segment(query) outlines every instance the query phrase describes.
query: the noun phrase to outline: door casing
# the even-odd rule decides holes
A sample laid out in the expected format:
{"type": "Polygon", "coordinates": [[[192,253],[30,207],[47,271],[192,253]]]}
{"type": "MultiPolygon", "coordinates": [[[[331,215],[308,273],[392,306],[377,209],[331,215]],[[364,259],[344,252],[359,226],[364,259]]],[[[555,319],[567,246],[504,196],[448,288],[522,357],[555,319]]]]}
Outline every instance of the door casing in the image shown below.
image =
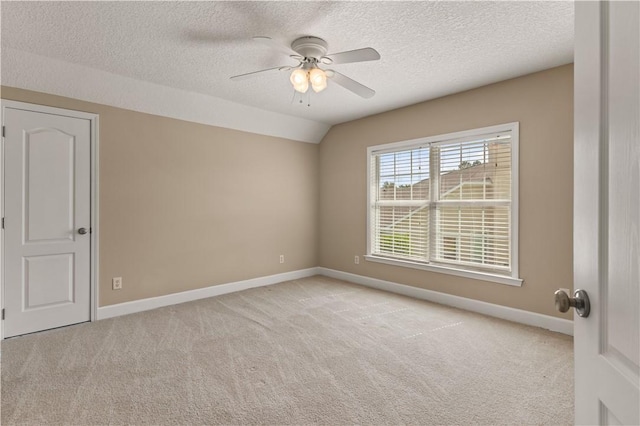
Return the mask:
{"type": "MultiPolygon", "coordinates": [[[[90,320],[95,322],[99,303],[99,261],[99,243],[99,225],[98,218],[99,198],[98,194],[99,188],[99,137],[99,118],[98,114],[27,103],[1,99],[0,103],[2,111],[2,125],[5,126],[5,109],[9,108],[64,116],[89,120],[90,124],[90,218],[91,226],[90,243],[90,320]]],[[[5,256],[4,233],[2,231],[0,241],[0,306],[4,307],[4,293],[5,283],[4,264],[5,256]]],[[[0,213],[3,218],[5,214],[4,173],[4,138],[3,136],[0,151],[0,213]]],[[[4,321],[0,327],[0,340],[4,338],[4,321]]]]}

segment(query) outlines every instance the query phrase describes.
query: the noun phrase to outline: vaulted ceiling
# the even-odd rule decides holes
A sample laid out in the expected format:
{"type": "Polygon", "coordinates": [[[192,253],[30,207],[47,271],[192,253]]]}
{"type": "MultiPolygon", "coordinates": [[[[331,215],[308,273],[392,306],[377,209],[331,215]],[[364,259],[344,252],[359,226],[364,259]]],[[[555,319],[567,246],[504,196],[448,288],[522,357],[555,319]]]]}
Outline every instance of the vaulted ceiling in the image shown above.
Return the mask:
{"type": "Polygon", "coordinates": [[[7,67],[16,63],[16,53],[32,55],[132,79],[251,107],[251,111],[261,110],[318,124],[320,128],[370,115],[572,62],[573,58],[573,3],[565,1],[374,2],[1,2],[2,67],[3,85],[25,78],[7,67]],[[291,57],[251,40],[253,36],[267,36],[286,47],[296,38],[306,34],[326,39],[331,53],[367,47],[374,47],[382,55],[379,61],[331,65],[334,69],[375,90],[376,96],[364,100],[329,80],[326,91],[295,97],[287,72],[266,73],[249,80],[230,81],[231,76],[267,68],[297,64],[291,57]]]}

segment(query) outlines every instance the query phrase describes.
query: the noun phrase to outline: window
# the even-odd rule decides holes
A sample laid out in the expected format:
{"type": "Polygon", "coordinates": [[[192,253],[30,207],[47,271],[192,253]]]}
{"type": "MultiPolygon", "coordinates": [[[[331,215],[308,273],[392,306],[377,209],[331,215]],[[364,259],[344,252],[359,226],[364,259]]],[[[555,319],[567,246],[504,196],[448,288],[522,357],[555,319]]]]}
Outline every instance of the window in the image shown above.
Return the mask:
{"type": "Polygon", "coordinates": [[[369,170],[368,260],[378,261],[488,279],[509,284],[520,285],[517,268],[517,218],[518,122],[445,135],[372,147],[368,148],[369,170]]]}

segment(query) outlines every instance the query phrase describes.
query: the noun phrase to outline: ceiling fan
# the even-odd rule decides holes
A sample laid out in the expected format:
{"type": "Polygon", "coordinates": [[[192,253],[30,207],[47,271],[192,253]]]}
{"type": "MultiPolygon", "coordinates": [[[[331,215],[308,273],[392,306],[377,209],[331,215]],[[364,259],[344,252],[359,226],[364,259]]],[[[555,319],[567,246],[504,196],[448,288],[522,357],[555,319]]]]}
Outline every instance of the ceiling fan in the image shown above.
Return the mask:
{"type": "Polygon", "coordinates": [[[328,45],[323,39],[312,36],[306,36],[298,38],[292,42],[290,48],[275,41],[269,37],[257,36],[252,39],[280,52],[288,55],[300,63],[295,66],[283,66],[232,76],[231,80],[237,81],[242,80],[266,73],[278,71],[291,71],[290,80],[295,90],[301,93],[306,93],[310,85],[315,92],[323,91],[327,86],[327,77],[335,83],[364,98],[370,98],[374,95],[375,91],[348,77],[334,70],[323,68],[328,65],[380,60],[380,55],[376,50],[370,47],[331,54],[327,54],[328,45]]]}

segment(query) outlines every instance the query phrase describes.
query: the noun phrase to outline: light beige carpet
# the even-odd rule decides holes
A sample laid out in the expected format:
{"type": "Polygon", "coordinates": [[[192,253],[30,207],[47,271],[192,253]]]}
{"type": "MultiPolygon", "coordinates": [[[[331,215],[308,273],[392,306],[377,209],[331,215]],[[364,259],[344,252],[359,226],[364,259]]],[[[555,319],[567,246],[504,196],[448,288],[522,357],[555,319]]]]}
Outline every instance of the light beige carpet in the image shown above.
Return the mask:
{"type": "Polygon", "coordinates": [[[571,424],[573,420],[573,358],[571,337],[321,277],[313,277],[112,319],[78,325],[6,340],[2,345],[2,424],[161,424],[450,424],[571,424]]]}

